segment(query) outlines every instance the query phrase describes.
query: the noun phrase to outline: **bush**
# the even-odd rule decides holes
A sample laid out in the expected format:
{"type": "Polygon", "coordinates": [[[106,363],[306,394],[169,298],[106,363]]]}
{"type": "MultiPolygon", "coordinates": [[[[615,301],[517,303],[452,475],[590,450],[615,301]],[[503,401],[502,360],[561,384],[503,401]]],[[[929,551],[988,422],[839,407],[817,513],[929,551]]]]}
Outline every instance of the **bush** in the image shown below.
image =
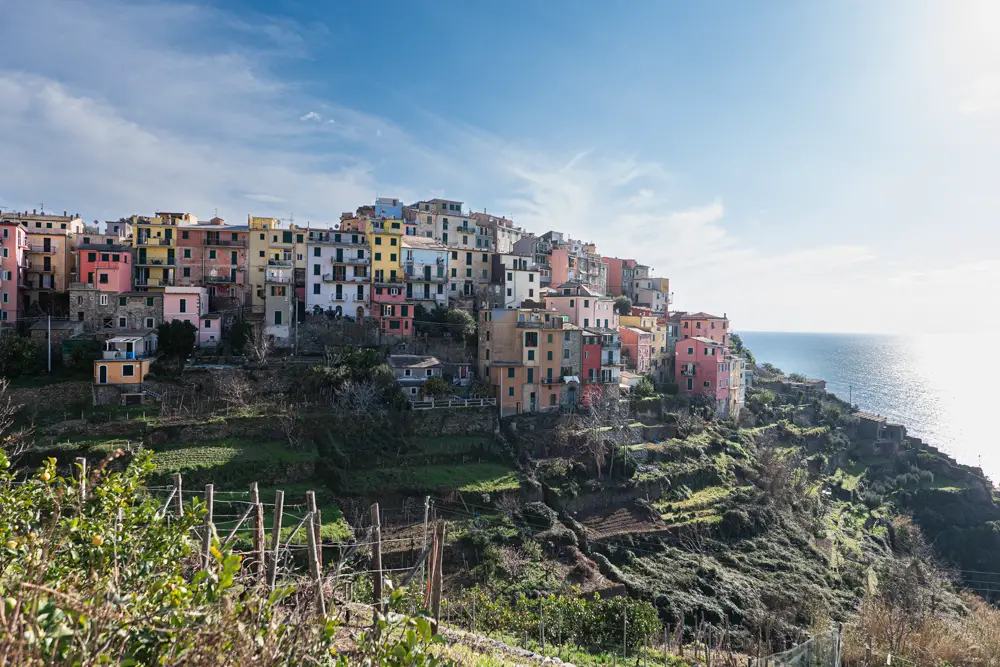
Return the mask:
{"type": "Polygon", "coordinates": [[[42,369],[43,365],[39,348],[30,339],[14,335],[7,335],[0,338],[0,376],[9,377],[17,377],[39,373],[42,369]]]}
{"type": "Polygon", "coordinates": [[[642,377],[636,386],[632,390],[633,395],[641,398],[651,396],[656,392],[653,384],[649,377],[642,377]]]}
{"type": "Polygon", "coordinates": [[[452,390],[452,385],[440,376],[433,376],[424,383],[422,390],[423,394],[427,396],[439,396],[449,394],[452,390]]]}
{"type": "Polygon", "coordinates": [[[197,342],[197,330],[190,322],[177,320],[168,323],[164,322],[157,328],[158,344],[158,350],[161,356],[172,357],[176,359],[185,359],[190,356],[197,342]]]}
{"type": "Polygon", "coordinates": [[[674,396],[678,394],[679,390],[679,385],[676,383],[666,383],[663,388],[663,393],[667,395],[674,396]]]}
{"type": "Polygon", "coordinates": [[[101,358],[101,347],[96,341],[88,340],[77,344],[72,348],[70,365],[74,368],[82,370],[90,370],[92,367],[92,362],[101,358]]]}

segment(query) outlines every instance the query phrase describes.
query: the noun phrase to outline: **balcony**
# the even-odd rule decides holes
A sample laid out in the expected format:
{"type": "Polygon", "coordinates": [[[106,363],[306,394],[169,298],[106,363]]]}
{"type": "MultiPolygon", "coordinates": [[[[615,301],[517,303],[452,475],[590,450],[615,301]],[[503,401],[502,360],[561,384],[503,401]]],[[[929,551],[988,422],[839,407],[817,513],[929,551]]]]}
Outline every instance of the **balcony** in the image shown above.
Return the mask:
{"type": "Polygon", "coordinates": [[[277,259],[269,259],[267,263],[268,267],[279,267],[290,268],[294,266],[294,261],[290,256],[289,258],[277,259]]]}
{"type": "Polygon", "coordinates": [[[138,246],[170,246],[174,243],[172,238],[145,237],[137,237],[136,244],[138,246]]]}
{"type": "Polygon", "coordinates": [[[157,278],[148,278],[138,277],[135,283],[136,287],[158,287],[163,286],[168,284],[167,282],[157,278]]]}
{"type": "Polygon", "coordinates": [[[266,271],[265,282],[269,283],[288,284],[292,284],[294,276],[292,274],[279,271],[266,271]]]}
{"type": "Polygon", "coordinates": [[[334,264],[365,265],[369,263],[369,258],[343,256],[339,258],[335,256],[331,258],[331,263],[334,264]]]}
{"type": "Polygon", "coordinates": [[[543,328],[544,323],[539,320],[525,320],[517,322],[517,328],[543,328]]]}
{"type": "Polygon", "coordinates": [[[234,283],[235,281],[234,277],[229,275],[219,275],[215,276],[205,276],[203,280],[207,283],[234,283]]]}
{"type": "Polygon", "coordinates": [[[53,243],[48,245],[42,244],[31,244],[28,246],[28,250],[33,253],[52,254],[57,253],[58,244],[53,243]]]}
{"type": "Polygon", "coordinates": [[[696,374],[696,370],[693,365],[689,367],[682,368],[680,372],[681,375],[687,377],[694,377],[696,374]]]}
{"type": "Polygon", "coordinates": [[[415,283],[428,283],[445,284],[448,280],[447,276],[441,275],[433,275],[429,276],[421,274],[413,274],[407,273],[406,276],[407,281],[415,283]]]}
{"type": "Polygon", "coordinates": [[[382,277],[384,278],[377,278],[373,281],[376,286],[383,287],[402,287],[404,283],[403,279],[399,277],[391,278],[393,277],[388,278],[382,277]]]}
{"type": "Polygon", "coordinates": [[[111,349],[102,351],[102,358],[105,360],[135,360],[148,358],[153,355],[147,353],[114,349],[111,349]]]}
{"type": "Polygon", "coordinates": [[[207,236],[204,242],[204,246],[211,246],[232,247],[243,248],[247,247],[247,240],[226,240],[209,236],[207,236]]]}
{"type": "Polygon", "coordinates": [[[176,266],[177,262],[176,258],[148,258],[138,258],[135,263],[138,266],[176,266]]]}

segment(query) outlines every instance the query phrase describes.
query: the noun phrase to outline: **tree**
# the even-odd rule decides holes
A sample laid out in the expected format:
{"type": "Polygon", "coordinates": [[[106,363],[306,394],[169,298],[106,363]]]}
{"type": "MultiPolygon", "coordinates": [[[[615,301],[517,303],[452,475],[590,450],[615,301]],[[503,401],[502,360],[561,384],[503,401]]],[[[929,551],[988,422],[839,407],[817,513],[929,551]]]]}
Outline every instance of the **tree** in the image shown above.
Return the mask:
{"type": "Polygon", "coordinates": [[[575,418],[574,426],[580,433],[583,446],[594,462],[598,477],[602,477],[604,464],[608,460],[608,472],[613,471],[616,452],[630,444],[632,440],[630,426],[632,422],[627,401],[622,401],[617,391],[607,387],[600,400],[592,403],[589,411],[579,413],[575,418]]]}
{"type": "Polygon", "coordinates": [[[188,321],[174,320],[168,323],[164,322],[157,328],[158,348],[161,356],[170,357],[176,359],[186,359],[194,349],[197,338],[197,329],[188,321]]]}
{"type": "Polygon", "coordinates": [[[0,336],[0,377],[18,377],[39,372],[42,368],[41,358],[39,349],[30,339],[14,335],[0,336]]]}
{"type": "Polygon", "coordinates": [[[486,379],[477,377],[470,388],[470,395],[475,397],[484,398],[494,398],[494,387],[486,379]]]}
{"type": "Polygon", "coordinates": [[[614,307],[618,314],[626,316],[630,314],[633,303],[630,297],[624,295],[614,298],[614,307]]]}
{"type": "Polygon", "coordinates": [[[226,337],[231,349],[234,354],[244,354],[245,346],[252,334],[253,326],[243,318],[239,316],[233,323],[227,332],[226,337]]]}
{"type": "Polygon", "coordinates": [[[254,395],[255,391],[253,384],[240,372],[232,370],[217,377],[216,384],[218,395],[229,407],[238,409],[246,407],[254,395]]]}
{"type": "Polygon", "coordinates": [[[22,406],[14,403],[9,393],[9,380],[5,377],[0,379],[0,452],[4,453],[9,460],[16,460],[28,449],[31,444],[30,438],[33,431],[33,427],[14,428],[16,416],[22,406]]]}
{"type": "Polygon", "coordinates": [[[651,379],[647,376],[643,376],[632,390],[633,395],[641,398],[651,396],[655,393],[655,388],[651,379]]]}
{"type": "Polygon", "coordinates": [[[741,336],[736,333],[730,333],[729,338],[730,342],[730,346],[737,355],[742,355],[748,360],[750,364],[755,364],[756,362],[754,357],[750,350],[744,346],[741,336]]]}
{"type": "Polygon", "coordinates": [[[792,373],[787,376],[789,381],[796,382],[805,382],[807,379],[805,375],[798,373],[792,373]]]}
{"type": "Polygon", "coordinates": [[[433,376],[424,383],[422,390],[425,395],[430,396],[439,396],[449,394],[452,390],[452,386],[442,376],[433,376]]]}
{"type": "Polygon", "coordinates": [[[259,366],[265,366],[270,356],[274,346],[274,338],[266,333],[265,326],[261,323],[252,326],[249,337],[248,337],[244,346],[245,354],[259,366]]]}
{"type": "Polygon", "coordinates": [[[460,309],[449,309],[445,317],[445,321],[451,334],[455,337],[461,336],[466,337],[474,336],[476,333],[476,324],[475,320],[470,313],[460,309]]]}

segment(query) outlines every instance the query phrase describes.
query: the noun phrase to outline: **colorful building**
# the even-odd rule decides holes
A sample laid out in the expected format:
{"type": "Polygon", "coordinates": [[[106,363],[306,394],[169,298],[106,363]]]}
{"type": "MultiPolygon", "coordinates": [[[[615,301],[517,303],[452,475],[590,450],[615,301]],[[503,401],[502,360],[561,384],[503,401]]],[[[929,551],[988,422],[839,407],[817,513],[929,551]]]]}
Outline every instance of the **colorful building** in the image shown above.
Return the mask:
{"type": "Polygon", "coordinates": [[[645,330],[629,326],[619,326],[619,332],[621,336],[622,352],[627,367],[641,375],[647,375],[651,372],[652,340],[652,334],[645,330]]]}
{"type": "Polygon", "coordinates": [[[23,290],[25,286],[25,272],[27,267],[28,239],[27,233],[22,225],[15,221],[6,220],[0,222],[0,273],[0,327],[14,327],[24,314],[23,305],[23,290]]]}
{"type": "Polygon", "coordinates": [[[670,354],[668,336],[668,325],[665,318],[649,314],[640,316],[641,309],[633,308],[631,315],[620,317],[620,325],[632,327],[648,332],[651,337],[649,364],[649,373],[652,377],[654,383],[662,384],[672,381],[673,374],[670,370],[670,354]]]}
{"type": "Polygon", "coordinates": [[[628,286],[632,284],[634,275],[634,269],[637,264],[636,260],[632,259],[623,259],[615,257],[602,257],[602,261],[607,267],[606,276],[607,290],[607,294],[614,296],[631,294],[628,286]]]}
{"type": "Polygon", "coordinates": [[[713,406],[717,417],[724,418],[729,415],[730,362],[726,357],[727,348],[720,342],[699,336],[678,341],[676,351],[676,379],[680,392],[685,394],[701,396],[713,406]]]}
{"type": "Polygon", "coordinates": [[[525,301],[544,303],[541,293],[541,284],[540,267],[532,263],[531,257],[498,253],[493,255],[493,266],[491,272],[493,287],[485,299],[490,307],[512,309],[522,307],[525,301]]]}
{"type": "Polygon", "coordinates": [[[614,299],[595,293],[590,287],[578,282],[561,283],[557,288],[555,293],[550,293],[545,299],[546,308],[567,316],[572,324],[585,328],[595,327],[606,328],[617,328],[619,324],[619,316],[614,307],[614,299]]]}
{"type": "Polygon", "coordinates": [[[485,309],[480,312],[479,341],[479,375],[493,386],[502,415],[552,410],[578,404],[581,394],[583,331],[556,313],[537,309],[485,309]]]}
{"type": "Polygon", "coordinates": [[[672,296],[669,290],[669,278],[658,278],[642,277],[633,279],[632,300],[635,305],[648,308],[658,315],[665,315],[672,301],[672,296]]]}
{"type": "Polygon", "coordinates": [[[436,306],[447,306],[449,297],[447,290],[449,270],[449,251],[444,245],[430,238],[404,235],[402,239],[402,258],[403,275],[406,282],[406,301],[412,304],[419,304],[431,310],[436,306]]]}
{"type": "Polygon", "coordinates": [[[724,346],[728,346],[728,320],[725,314],[722,318],[703,312],[696,313],[682,313],[680,319],[680,334],[682,339],[697,337],[703,337],[720,343],[724,346]]]}
{"type": "Polygon", "coordinates": [[[408,336],[413,334],[413,306],[407,304],[403,285],[394,283],[376,282],[372,286],[371,309],[372,316],[376,321],[380,331],[384,334],[400,336],[408,336]]]}
{"type": "Polygon", "coordinates": [[[177,247],[177,271],[175,285],[183,287],[206,287],[210,298],[216,297],[223,309],[232,310],[247,304],[249,299],[249,286],[247,275],[249,252],[249,226],[226,225],[221,219],[215,218],[207,224],[183,226],[178,230],[177,247]]]}
{"type": "Polygon", "coordinates": [[[133,242],[136,252],[135,264],[136,268],[135,284],[136,288],[158,289],[175,284],[177,261],[176,255],[178,228],[183,224],[197,224],[197,217],[190,214],[159,212],[151,218],[136,218],[133,242]]]}
{"type": "Polygon", "coordinates": [[[182,321],[190,323],[197,331],[197,342],[201,346],[203,323],[209,330],[204,337],[206,343],[213,347],[221,338],[221,333],[218,329],[219,322],[207,317],[209,310],[209,303],[208,288],[196,286],[169,286],[164,288],[163,313],[164,322],[182,321]],[[214,325],[216,330],[211,330],[214,325]]]}
{"type": "Polygon", "coordinates": [[[13,212],[0,214],[0,222],[11,222],[21,225],[27,235],[27,245],[22,265],[24,282],[18,301],[18,308],[24,315],[50,313],[57,307],[56,295],[67,291],[75,270],[75,255],[76,235],[84,230],[85,226],[79,215],[73,214],[54,215],[36,211],[29,212],[13,212]]]}
{"type": "Polygon", "coordinates": [[[132,248],[120,245],[94,244],[82,244],[77,247],[77,256],[76,263],[78,270],[76,283],[88,285],[100,291],[117,294],[132,291],[132,248]]]}
{"type": "Polygon", "coordinates": [[[582,332],[581,389],[581,403],[586,407],[601,399],[603,391],[602,373],[601,371],[603,358],[602,351],[602,336],[597,330],[587,329],[582,332]]]}
{"type": "Polygon", "coordinates": [[[371,254],[366,233],[357,231],[327,231],[310,233],[310,240],[307,246],[308,265],[306,269],[306,309],[310,312],[320,311],[353,318],[360,322],[370,315],[369,300],[371,288],[371,254]]]}

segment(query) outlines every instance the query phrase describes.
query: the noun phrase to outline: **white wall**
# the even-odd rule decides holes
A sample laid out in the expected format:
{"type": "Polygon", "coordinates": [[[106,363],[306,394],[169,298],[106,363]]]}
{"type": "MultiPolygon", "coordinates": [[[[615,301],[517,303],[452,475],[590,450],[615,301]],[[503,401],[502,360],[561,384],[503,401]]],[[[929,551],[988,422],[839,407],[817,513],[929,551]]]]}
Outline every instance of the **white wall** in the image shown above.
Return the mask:
{"type": "Polygon", "coordinates": [[[339,306],[344,316],[357,317],[357,308],[362,307],[365,318],[370,316],[369,302],[370,296],[370,250],[362,245],[348,244],[336,245],[330,244],[307,246],[306,269],[306,308],[310,313],[316,305],[325,310],[334,310],[339,306]],[[361,265],[357,264],[345,264],[345,280],[336,283],[323,280],[325,275],[334,273],[334,266],[332,262],[338,247],[343,249],[344,257],[356,257],[358,249],[363,249],[369,263],[361,265]],[[365,277],[356,277],[355,270],[363,267],[366,271],[365,277]],[[338,284],[340,286],[341,300],[336,300],[338,284]],[[319,275],[316,275],[315,265],[319,265],[319,275]],[[315,256],[316,249],[320,250],[320,256],[315,256]],[[362,296],[358,299],[359,289],[362,296]]]}

